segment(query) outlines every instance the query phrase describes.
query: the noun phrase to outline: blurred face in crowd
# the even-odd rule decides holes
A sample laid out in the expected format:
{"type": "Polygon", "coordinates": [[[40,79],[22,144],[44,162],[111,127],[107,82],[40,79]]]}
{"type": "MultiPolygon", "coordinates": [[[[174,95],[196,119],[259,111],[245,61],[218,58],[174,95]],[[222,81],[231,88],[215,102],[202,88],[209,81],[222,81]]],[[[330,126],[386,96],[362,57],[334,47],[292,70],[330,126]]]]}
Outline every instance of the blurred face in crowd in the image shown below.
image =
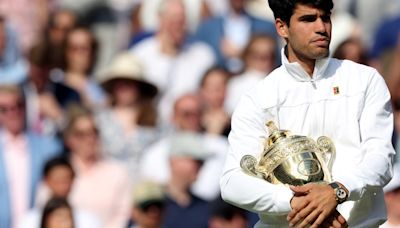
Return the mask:
{"type": "Polygon", "coordinates": [[[190,187],[192,183],[196,181],[198,174],[202,164],[202,162],[195,160],[194,159],[190,157],[180,156],[171,156],[170,159],[171,175],[174,180],[182,184],[181,185],[181,186],[190,187]]]}
{"type": "Polygon", "coordinates": [[[89,116],[81,116],[75,120],[66,136],[66,145],[70,150],[72,154],[85,159],[92,159],[97,157],[99,152],[99,144],[98,131],[95,125],[94,119],[89,116]]]}
{"type": "Polygon", "coordinates": [[[212,228],[247,228],[247,220],[245,217],[236,214],[230,220],[223,218],[219,217],[211,218],[209,223],[209,227],[212,228]]]}
{"type": "Polygon", "coordinates": [[[185,95],[177,100],[174,107],[173,121],[176,127],[181,130],[198,131],[201,129],[201,107],[199,98],[193,95],[185,95]]]}
{"type": "Polygon", "coordinates": [[[12,134],[16,135],[20,133],[24,130],[25,121],[24,118],[25,118],[24,103],[22,97],[18,92],[10,91],[0,91],[0,122],[1,126],[12,134]]]}
{"type": "Polygon", "coordinates": [[[136,82],[131,80],[117,79],[112,82],[112,95],[114,102],[115,106],[130,106],[134,104],[138,101],[139,97],[139,90],[138,86],[136,82]]]}
{"type": "Polygon", "coordinates": [[[49,33],[51,43],[58,45],[60,45],[64,42],[67,32],[71,30],[75,25],[76,21],[76,17],[73,13],[69,11],[65,11],[61,10],[61,11],[56,12],[53,19],[54,20],[54,24],[52,26],[49,31],[50,35],[49,33]]]}
{"type": "Polygon", "coordinates": [[[84,74],[88,74],[91,67],[93,55],[92,45],[94,41],[92,34],[88,30],[84,29],[75,29],[70,32],[67,37],[66,54],[66,63],[67,71],[84,74]]]}
{"type": "Polygon", "coordinates": [[[74,227],[73,220],[72,212],[70,208],[66,207],[60,207],[51,212],[47,218],[45,222],[45,227],[48,228],[72,228],[74,227]]]}
{"type": "Polygon", "coordinates": [[[186,32],[186,18],[184,5],[180,1],[174,0],[170,0],[165,3],[160,12],[159,20],[159,24],[160,32],[166,34],[169,40],[173,45],[177,46],[181,45],[184,40],[186,32]]]}
{"type": "Polygon", "coordinates": [[[244,9],[244,0],[230,0],[230,4],[231,8],[234,12],[239,13],[244,9]]]}
{"type": "Polygon", "coordinates": [[[164,211],[164,204],[160,203],[152,203],[150,204],[146,204],[134,206],[132,210],[132,217],[133,221],[141,227],[150,228],[158,228],[162,226],[164,211]]]}
{"type": "Polygon", "coordinates": [[[215,70],[210,72],[204,77],[203,84],[200,91],[205,106],[213,108],[219,108],[223,107],[224,102],[226,93],[226,88],[229,76],[228,73],[222,70],[215,70]]]}
{"type": "Polygon", "coordinates": [[[6,31],[4,21],[3,22],[0,18],[0,62],[2,57],[3,56],[6,45],[6,31]]]}
{"type": "Polygon", "coordinates": [[[72,171],[70,167],[60,165],[53,168],[52,169],[45,178],[45,181],[47,185],[50,189],[51,190],[54,197],[67,198],[68,195],[71,189],[74,177],[73,171],[72,171]]]}
{"type": "Polygon", "coordinates": [[[267,36],[259,36],[254,39],[250,42],[245,54],[244,59],[246,67],[246,70],[255,70],[266,74],[270,73],[273,69],[275,64],[275,41],[271,38],[267,36]]]}

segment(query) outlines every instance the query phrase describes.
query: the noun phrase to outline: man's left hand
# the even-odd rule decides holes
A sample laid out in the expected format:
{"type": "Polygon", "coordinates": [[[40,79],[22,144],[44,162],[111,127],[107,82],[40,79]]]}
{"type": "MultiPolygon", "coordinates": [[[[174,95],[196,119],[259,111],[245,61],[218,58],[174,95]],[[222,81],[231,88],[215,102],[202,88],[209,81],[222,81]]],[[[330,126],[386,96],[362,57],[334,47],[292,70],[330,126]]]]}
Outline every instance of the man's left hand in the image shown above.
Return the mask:
{"type": "Polygon", "coordinates": [[[290,188],[295,194],[291,201],[292,211],[288,215],[287,219],[289,222],[290,226],[305,227],[311,225],[311,227],[319,227],[331,214],[336,208],[338,204],[336,200],[335,192],[332,187],[327,184],[314,183],[310,183],[302,186],[290,186],[290,188]]]}

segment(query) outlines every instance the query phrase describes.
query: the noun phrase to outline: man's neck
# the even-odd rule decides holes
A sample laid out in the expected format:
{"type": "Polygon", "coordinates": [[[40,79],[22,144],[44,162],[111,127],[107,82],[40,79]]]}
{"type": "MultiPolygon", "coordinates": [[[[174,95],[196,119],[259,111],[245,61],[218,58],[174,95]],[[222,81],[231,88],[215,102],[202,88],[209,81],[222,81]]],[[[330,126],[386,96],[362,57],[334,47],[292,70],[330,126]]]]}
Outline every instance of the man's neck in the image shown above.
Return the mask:
{"type": "Polygon", "coordinates": [[[299,55],[296,55],[293,51],[289,51],[287,47],[285,49],[285,54],[290,64],[291,63],[296,62],[300,64],[301,66],[310,77],[311,78],[313,77],[314,67],[315,69],[316,60],[314,59],[310,59],[303,57],[299,55]]]}
{"type": "Polygon", "coordinates": [[[172,178],[170,182],[168,183],[167,187],[167,191],[170,197],[178,204],[183,207],[185,207],[190,204],[191,200],[191,198],[188,187],[181,183],[180,183],[172,178]]]}

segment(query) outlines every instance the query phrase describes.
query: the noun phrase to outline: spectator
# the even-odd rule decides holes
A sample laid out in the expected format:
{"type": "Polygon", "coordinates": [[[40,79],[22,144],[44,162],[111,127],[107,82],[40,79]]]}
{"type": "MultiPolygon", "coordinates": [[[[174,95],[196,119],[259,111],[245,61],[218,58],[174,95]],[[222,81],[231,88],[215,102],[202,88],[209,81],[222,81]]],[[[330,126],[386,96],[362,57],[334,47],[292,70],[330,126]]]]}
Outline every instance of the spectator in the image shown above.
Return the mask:
{"type": "Polygon", "coordinates": [[[225,103],[228,113],[232,114],[234,109],[240,98],[246,91],[250,89],[254,86],[262,79],[268,75],[276,66],[277,59],[276,52],[277,46],[276,42],[274,38],[268,35],[254,35],[250,40],[248,44],[244,49],[242,55],[242,59],[244,63],[244,71],[242,74],[232,77],[228,84],[226,99],[226,103],[225,103]]]}
{"type": "Polygon", "coordinates": [[[360,39],[354,38],[349,38],[342,42],[337,48],[332,57],[335,58],[343,60],[345,59],[353,61],[357,63],[363,64],[365,65],[368,63],[366,50],[363,45],[363,44],[360,39]]]}
{"type": "Polygon", "coordinates": [[[132,209],[132,220],[134,221],[135,225],[130,228],[161,228],[163,223],[165,211],[165,195],[164,190],[161,185],[152,182],[144,181],[139,183],[134,187],[133,196],[134,205],[132,209]]]}
{"type": "Polygon", "coordinates": [[[77,22],[77,16],[73,12],[66,9],[62,9],[52,12],[50,16],[47,27],[45,28],[43,40],[50,46],[51,51],[49,54],[52,56],[49,58],[51,62],[50,64],[52,68],[61,68],[63,60],[63,46],[65,42],[65,39],[69,31],[76,26],[77,22]]]}
{"type": "Polygon", "coordinates": [[[238,72],[241,68],[242,63],[240,62],[239,57],[243,49],[247,44],[251,36],[257,34],[269,34],[276,38],[276,33],[274,25],[272,22],[259,19],[247,13],[244,7],[244,0],[229,0],[230,6],[229,12],[220,16],[216,16],[209,19],[200,24],[196,35],[198,39],[207,43],[212,47],[217,57],[218,64],[222,65],[232,72],[238,72]]]}
{"type": "Polygon", "coordinates": [[[53,81],[49,76],[50,68],[50,54],[50,47],[43,43],[32,48],[28,56],[29,63],[28,80],[23,83],[24,92],[27,98],[27,127],[40,134],[51,135],[56,135],[64,125],[65,118],[64,113],[68,107],[72,104],[80,103],[80,95],[74,90],[62,83],[53,81]]]}
{"type": "Polygon", "coordinates": [[[204,72],[213,65],[215,59],[212,50],[205,44],[191,41],[186,32],[186,18],[184,5],[181,0],[166,0],[161,3],[159,13],[159,28],[154,36],[146,39],[134,46],[132,52],[144,63],[144,75],[147,80],[157,86],[160,91],[160,102],[158,108],[162,124],[168,126],[173,104],[176,98],[185,93],[197,91],[199,82],[204,72]],[[157,63],[157,67],[153,66],[157,63]]]}
{"type": "Polygon", "coordinates": [[[387,221],[379,227],[382,228],[393,228],[400,227],[400,163],[396,163],[394,167],[394,172],[392,180],[384,187],[385,198],[387,213],[387,221]]]}
{"type": "Polygon", "coordinates": [[[158,133],[156,127],[156,121],[157,113],[153,101],[153,99],[157,93],[157,88],[143,78],[143,73],[140,61],[130,53],[124,53],[117,56],[107,69],[99,76],[99,81],[110,97],[110,106],[98,112],[97,119],[99,126],[105,154],[125,163],[129,169],[129,172],[135,183],[138,178],[138,166],[141,161],[144,149],[158,139],[158,133]]]}
{"type": "Polygon", "coordinates": [[[0,76],[0,84],[17,84],[22,82],[26,78],[27,70],[27,65],[21,54],[17,41],[17,35],[13,29],[9,26],[4,18],[0,16],[0,76]]]}
{"type": "Polygon", "coordinates": [[[41,178],[41,174],[45,161],[56,154],[61,148],[58,142],[52,138],[38,135],[24,128],[25,124],[25,101],[21,91],[17,86],[0,86],[0,87],[0,139],[2,143],[0,145],[0,200],[1,204],[0,211],[0,227],[16,227],[17,223],[28,210],[34,204],[37,186],[41,178]]]}
{"type": "Polygon", "coordinates": [[[97,83],[91,78],[92,71],[96,63],[98,45],[96,39],[89,29],[82,27],[78,27],[71,30],[67,35],[65,39],[65,47],[64,47],[62,72],[52,75],[55,79],[63,82],[68,86],[72,88],[79,93],[83,103],[87,107],[95,108],[105,104],[105,97],[103,92],[97,83]]]}
{"type": "Polygon", "coordinates": [[[75,223],[71,207],[65,198],[51,198],[47,203],[44,208],[40,227],[43,228],[57,228],[61,227],[66,228],[73,228],[75,227],[75,223]]]}
{"type": "Polygon", "coordinates": [[[390,55],[391,51],[396,48],[397,44],[399,43],[400,37],[400,15],[399,17],[389,18],[391,19],[384,20],[376,30],[370,55],[371,62],[370,64],[378,69],[383,74],[385,74],[384,69],[384,62],[388,54],[390,55]]]}
{"type": "Polygon", "coordinates": [[[202,143],[199,135],[191,133],[180,133],[173,136],[171,140],[171,144],[169,150],[169,161],[171,169],[171,177],[166,186],[166,191],[167,195],[166,202],[166,210],[164,227],[169,228],[184,228],[188,227],[195,228],[204,228],[208,227],[208,220],[210,216],[210,206],[208,202],[194,195],[190,190],[191,186],[197,178],[200,169],[203,162],[210,155],[202,143]]]}
{"type": "Polygon", "coordinates": [[[200,96],[202,104],[202,125],[206,133],[211,134],[219,135],[223,135],[227,136],[230,130],[230,117],[227,113],[224,108],[224,104],[226,95],[226,89],[230,75],[225,69],[216,67],[217,68],[212,68],[206,72],[202,79],[200,83],[200,96]]]}
{"type": "Polygon", "coordinates": [[[75,107],[70,110],[66,127],[64,133],[64,139],[66,147],[68,151],[71,163],[76,173],[76,177],[72,189],[70,197],[71,203],[75,206],[91,213],[100,218],[105,228],[117,228],[126,226],[128,221],[130,205],[130,183],[128,173],[124,166],[106,158],[101,155],[100,143],[98,135],[98,131],[92,114],[88,110],[77,107],[75,107]]]}
{"type": "Polygon", "coordinates": [[[201,126],[202,111],[201,106],[201,101],[197,95],[186,94],[176,100],[174,107],[174,111],[172,119],[174,126],[174,130],[169,132],[169,136],[163,138],[151,145],[144,153],[142,161],[140,165],[140,173],[142,178],[152,180],[162,184],[166,184],[170,178],[171,174],[169,162],[169,149],[171,145],[171,136],[174,132],[178,133],[184,131],[201,134],[201,141],[206,148],[214,155],[205,160],[198,177],[194,184],[192,186],[192,191],[198,196],[207,200],[211,200],[219,195],[219,178],[227,149],[227,141],[226,137],[222,136],[204,133],[201,126]]]}
{"type": "MultiPolygon", "coordinates": [[[[36,208],[29,211],[19,223],[18,228],[40,228],[40,218],[46,203],[52,198],[57,198],[68,199],[73,182],[74,176],[74,172],[71,165],[66,157],[60,156],[49,160],[45,165],[44,170],[44,183],[38,189],[36,208]]],[[[97,228],[101,227],[98,219],[91,214],[74,207],[71,208],[75,223],[75,228],[84,228],[86,227],[97,228]]]]}
{"type": "Polygon", "coordinates": [[[247,228],[248,219],[247,218],[246,211],[240,208],[234,206],[225,202],[219,197],[212,202],[211,211],[211,217],[209,221],[209,228],[247,228]]]}

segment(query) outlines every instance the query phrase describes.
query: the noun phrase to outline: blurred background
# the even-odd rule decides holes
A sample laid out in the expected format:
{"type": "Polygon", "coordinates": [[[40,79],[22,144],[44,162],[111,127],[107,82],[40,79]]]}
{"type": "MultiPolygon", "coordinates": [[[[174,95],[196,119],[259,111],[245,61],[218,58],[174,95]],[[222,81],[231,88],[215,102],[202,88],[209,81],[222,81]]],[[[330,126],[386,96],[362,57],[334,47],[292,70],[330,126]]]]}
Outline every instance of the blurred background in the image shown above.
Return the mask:
{"type": "MultiPolygon", "coordinates": [[[[228,147],[227,137],[230,130],[230,118],[240,96],[280,65],[280,51],[285,43],[276,35],[273,15],[266,0],[8,0],[0,0],[0,228],[33,227],[147,227],[204,227],[219,228],[252,227],[257,220],[257,215],[224,203],[220,198],[219,181],[228,147]]],[[[363,1],[359,0],[334,0],[335,7],[332,13],[333,28],[330,55],[335,58],[346,59],[374,67],[379,71],[386,81],[392,96],[395,121],[393,141],[396,152],[400,150],[400,10],[400,0],[363,1]]],[[[400,225],[400,184],[397,177],[387,191],[389,222],[393,225],[400,225]]]]}

